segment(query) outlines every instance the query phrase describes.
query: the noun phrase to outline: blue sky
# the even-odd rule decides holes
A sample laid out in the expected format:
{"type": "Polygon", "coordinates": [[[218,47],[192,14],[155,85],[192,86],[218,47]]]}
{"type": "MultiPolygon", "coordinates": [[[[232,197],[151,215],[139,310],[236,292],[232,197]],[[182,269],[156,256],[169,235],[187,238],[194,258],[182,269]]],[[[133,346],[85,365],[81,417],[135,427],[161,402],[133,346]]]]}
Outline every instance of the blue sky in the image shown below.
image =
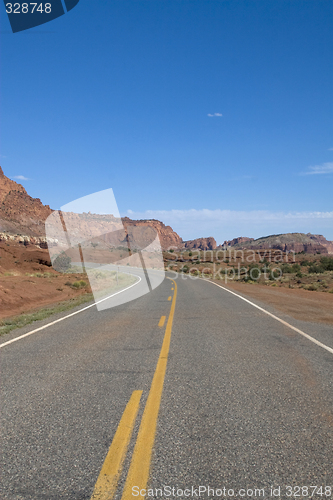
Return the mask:
{"type": "Polygon", "coordinates": [[[327,0],[250,0],[246,1],[200,0],[81,0],[73,10],[53,22],[13,35],[1,3],[2,136],[1,164],[8,177],[22,176],[30,180],[19,180],[31,195],[56,208],[78,198],[103,189],[113,188],[120,212],[135,218],[155,217],[171,225],[185,239],[212,235],[219,241],[242,235],[255,237],[278,232],[298,231],[320,233],[333,240],[332,188],[333,184],[333,35],[333,3],[327,0]]]}

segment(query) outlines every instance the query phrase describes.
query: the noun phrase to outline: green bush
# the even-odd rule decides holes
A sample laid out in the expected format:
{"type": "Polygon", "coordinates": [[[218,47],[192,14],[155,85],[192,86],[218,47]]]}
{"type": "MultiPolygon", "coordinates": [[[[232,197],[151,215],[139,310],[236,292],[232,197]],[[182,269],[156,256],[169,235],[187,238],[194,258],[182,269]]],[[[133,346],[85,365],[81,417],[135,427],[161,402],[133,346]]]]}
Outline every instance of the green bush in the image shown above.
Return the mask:
{"type": "Polygon", "coordinates": [[[281,276],[280,272],[278,271],[280,270],[274,269],[276,270],[272,270],[269,276],[270,281],[271,280],[275,280],[280,278],[281,276]]]}
{"type": "Polygon", "coordinates": [[[248,275],[249,273],[249,279],[253,280],[257,280],[260,276],[261,272],[259,268],[255,265],[251,265],[253,266],[249,266],[248,275]]]}
{"type": "Polygon", "coordinates": [[[298,263],[294,263],[292,266],[292,272],[296,273],[301,271],[301,267],[300,266],[298,263]]]}
{"type": "Polygon", "coordinates": [[[53,267],[56,271],[61,272],[66,272],[71,266],[71,258],[63,252],[57,256],[53,264],[53,267]]]}
{"type": "Polygon", "coordinates": [[[308,267],[308,272],[316,274],[323,273],[325,272],[325,269],[323,265],[319,264],[320,265],[313,264],[308,267]]]}
{"type": "Polygon", "coordinates": [[[331,257],[322,257],[320,260],[320,262],[323,268],[328,271],[333,271],[333,258],[331,257]]]}

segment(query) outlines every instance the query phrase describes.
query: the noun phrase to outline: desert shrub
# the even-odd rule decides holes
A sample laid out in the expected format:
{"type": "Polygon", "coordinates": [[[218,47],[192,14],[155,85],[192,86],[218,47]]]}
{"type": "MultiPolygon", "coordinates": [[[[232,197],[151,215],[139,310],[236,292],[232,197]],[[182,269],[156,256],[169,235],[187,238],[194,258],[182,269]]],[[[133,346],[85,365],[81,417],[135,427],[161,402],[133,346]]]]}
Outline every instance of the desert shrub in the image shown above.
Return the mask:
{"type": "Polygon", "coordinates": [[[299,271],[296,273],[296,277],[298,278],[302,278],[303,277],[303,273],[302,275],[301,271],[299,271]]]}
{"type": "Polygon", "coordinates": [[[310,262],[307,260],[302,260],[301,262],[301,266],[305,267],[306,266],[310,265],[310,262]]]}
{"type": "Polygon", "coordinates": [[[249,279],[253,280],[257,280],[260,276],[261,272],[259,268],[254,264],[255,265],[249,266],[248,272],[249,276],[249,279]]]}
{"type": "Polygon", "coordinates": [[[272,270],[269,276],[270,281],[271,280],[275,280],[280,278],[281,276],[280,270],[276,269],[272,270]]]}
{"type": "Polygon", "coordinates": [[[292,267],[288,264],[285,264],[281,265],[281,270],[283,274],[291,273],[292,271],[292,267]]]}
{"type": "Polygon", "coordinates": [[[189,267],[186,265],[185,264],[181,270],[182,272],[187,273],[189,272],[189,267]]]}
{"type": "Polygon", "coordinates": [[[189,257],[190,257],[194,254],[192,252],[189,252],[189,257]]]}
{"type": "Polygon", "coordinates": [[[308,284],[310,285],[305,285],[304,288],[306,290],[312,291],[316,291],[317,290],[317,286],[314,284],[308,284]]]}
{"type": "Polygon", "coordinates": [[[296,273],[299,272],[300,272],[301,268],[299,264],[298,263],[294,263],[292,266],[292,272],[296,273]]]}
{"type": "Polygon", "coordinates": [[[314,264],[313,264],[308,267],[308,272],[316,274],[323,273],[325,272],[325,268],[320,264],[318,265],[314,264]]]}
{"type": "Polygon", "coordinates": [[[320,260],[321,265],[324,269],[329,271],[333,271],[333,258],[331,257],[322,257],[320,260]]]}
{"type": "Polygon", "coordinates": [[[78,289],[83,288],[86,286],[87,286],[87,282],[83,280],[79,280],[81,281],[77,281],[72,284],[73,287],[78,289]]]}
{"type": "Polygon", "coordinates": [[[61,272],[66,272],[71,266],[71,258],[63,252],[57,256],[53,264],[53,267],[56,271],[61,272]]]}

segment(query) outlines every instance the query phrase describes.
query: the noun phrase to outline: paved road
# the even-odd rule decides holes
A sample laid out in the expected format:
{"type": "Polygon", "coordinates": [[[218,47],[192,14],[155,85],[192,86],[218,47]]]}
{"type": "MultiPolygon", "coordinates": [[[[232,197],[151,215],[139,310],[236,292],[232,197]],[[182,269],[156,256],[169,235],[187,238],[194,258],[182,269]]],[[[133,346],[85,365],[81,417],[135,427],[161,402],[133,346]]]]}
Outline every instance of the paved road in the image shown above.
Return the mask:
{"type": "MultiPolygon", "coordinates": [[[[314,490],[285,489],[289,486],[324,486],[314,492],[313,499],[333,498],[327,486],[333,486],[333,400],[332,381],[333,355],[240,299],[206,281],[179,278],[174,282],[167,279],[155,290],[130,302],[98,312],[96,306],[1,349],[2,453],[2,498],[13,500],[79,500],[102,499],[105,485],[110,488],[103,498],[135,499],[131,478],[139,477],[143,484],[147,459],[149,470],[148,488],[154,489],[166,486],[182,489],[179,498],[216,498],[235,498],[259,498],[254,489],[264,488],[265,498],[271,498],[270,489],[275,488],[275,498],[305,498],[309,498],[314,490]],[[110,475],[121,449],[125,459],[119,462],[121,471],[116,488],[101,471],[103,464],[110,475]],[[198,489],[199,485],[212,488],[210,494],[198,489]]],[[[326,326],[309,324],[310,333],[327,346],[333,347],[333,329],[326,326]]],[[[32,329],[31,325],[1,338],[1,343],[32,329]]],[[[162,497],[159,491],[149,491],[157,498],[168,498],[167,489],[162,497]]]]}

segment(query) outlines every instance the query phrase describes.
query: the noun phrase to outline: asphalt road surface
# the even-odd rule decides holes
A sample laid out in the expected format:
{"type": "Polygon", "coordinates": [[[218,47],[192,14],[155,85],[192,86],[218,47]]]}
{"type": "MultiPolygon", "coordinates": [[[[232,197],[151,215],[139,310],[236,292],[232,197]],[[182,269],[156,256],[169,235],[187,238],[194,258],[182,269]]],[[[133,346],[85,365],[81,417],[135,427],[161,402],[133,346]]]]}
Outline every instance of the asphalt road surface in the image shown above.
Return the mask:
{"type": "MultiPolygon", "coordinates": [[[[298,498],[333,499],[333,395],[332,386],[333,354],[239,298],[208,282],[180,277],[173,281],[167,278],[153,291],[130,302],[116,305],[116,297],[109,299],[111,308],[99,311],[93,306],[54,325],[1,347],[1,473],[2,499],[19,500],[100,500],[148,498],[298,498]]],[[[330,326],[302,323],[285,316],[282,318],[333,349],[333,330],[330,326]]],[[[0,337],[2,344],[55,319],[49,319],[0,337]]]]}

